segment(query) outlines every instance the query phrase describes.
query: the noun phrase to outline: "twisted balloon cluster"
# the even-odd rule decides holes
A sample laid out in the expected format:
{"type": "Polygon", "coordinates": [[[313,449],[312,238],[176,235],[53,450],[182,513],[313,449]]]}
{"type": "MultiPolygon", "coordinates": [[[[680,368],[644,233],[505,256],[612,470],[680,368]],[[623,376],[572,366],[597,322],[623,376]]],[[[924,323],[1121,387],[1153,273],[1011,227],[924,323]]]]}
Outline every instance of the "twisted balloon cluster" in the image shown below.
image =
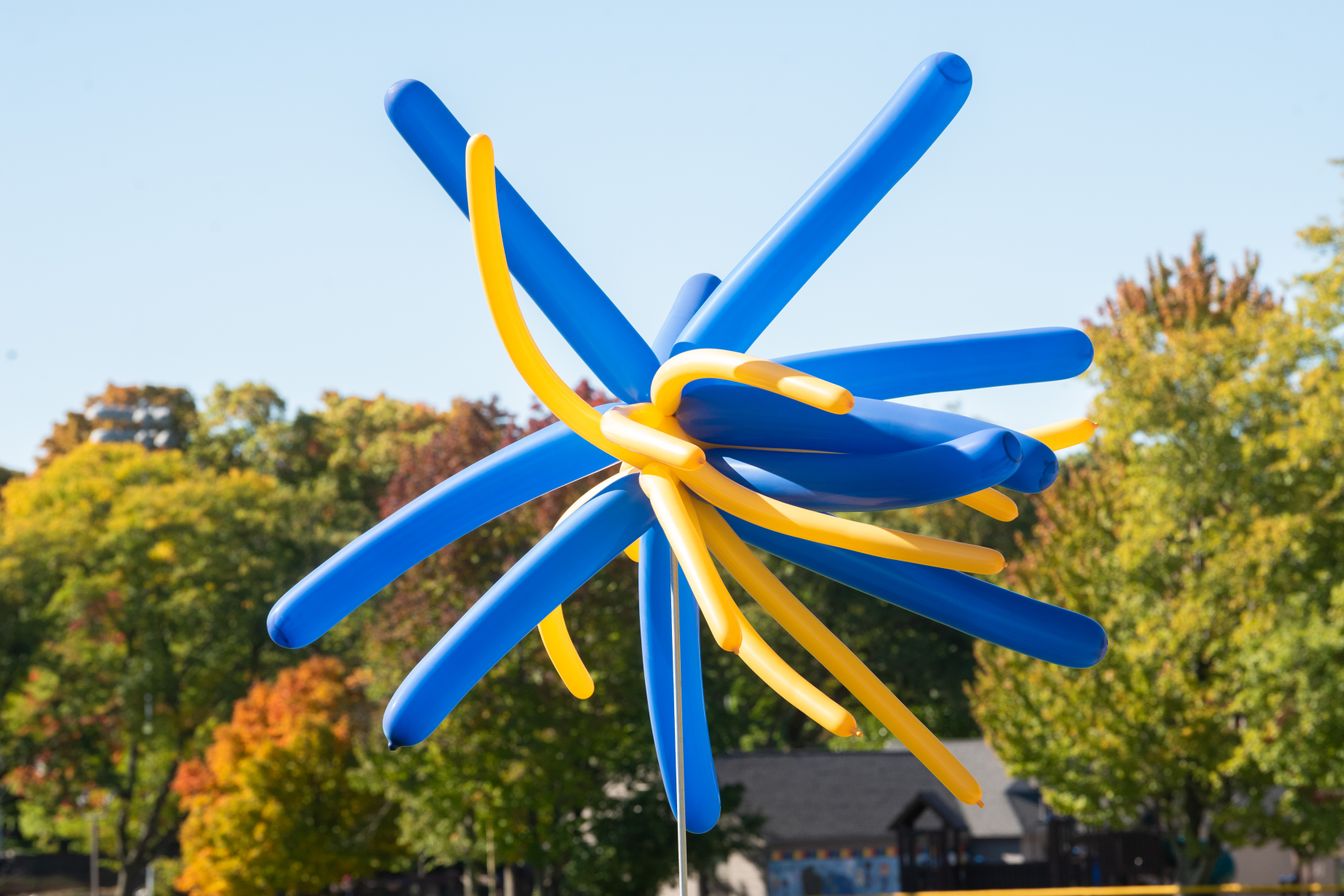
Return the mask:
{"type": "Polygon", "coordinates": [[[1017,517],[1015,501],[997,487],[1039,493],[1058,475],[1056,451],[1086,441],[1095,427],[1083,418],[1020,433],[958,415],[893,402],[909,395],[1068,378],[1088,368],[1093,347],[1080,330],[1054,328],[880,344],[769,361],[743,354],[779,311],[946,127],[970,93],[970,70],[960,56],[943,53],[923,61],[869,127],[724,280],[701,274],[688,280],[650,347],[497,170],[489,138],[469,135],[427,87],[415,81],[399,82],[387,94],[387,114],[409,144],[469,219],[480,273],[494,321],[514,366],[558,421],[461,471],[374,527],[310,574],[275,605],[268,620],[271,637],[284,647],[306,646],[418,561],[480,525],[534,498],[615,464],[619,469],[572,505],[548,534],[475,603],[405,679],[387,707],[383,728],[392,746],[415,744],[428,736],[476,683],[534,627],[564,683],[580,700],[593,694],[593,681],[566,628],[561,603],[623,550],[639,563],[639,603],[646,686],[656,750],[674,812],[680,813],[674,782],[673,625],[680,634],[686,825],[691,831],[709,830],[719,816],[719,794],[708,738],[698,644],[701,614],[718,646],[737,655],[777,693],[837,737],[859,734],[854,717],[782,660],[752,627],[724,586],[720,566],[964,803],[980,802],[981,790],[970,773],[874,674],[768,570],[751,546],[984,640],[1068,667],[1092,666],[1107,649],[1104,631],[1087,617],[1007,591],[973,575],[998,573],[1005,561],[994,549],[892,530],[832,514],[838,511],[877,511],[955,500],[1001,521],[1017,517]],[[592,408],[549,366],[528,330],[512,285],[512,275],[620,402],[592,408]],[[694,595],[672,619],[674,568],[682,587],[694,595]]]}

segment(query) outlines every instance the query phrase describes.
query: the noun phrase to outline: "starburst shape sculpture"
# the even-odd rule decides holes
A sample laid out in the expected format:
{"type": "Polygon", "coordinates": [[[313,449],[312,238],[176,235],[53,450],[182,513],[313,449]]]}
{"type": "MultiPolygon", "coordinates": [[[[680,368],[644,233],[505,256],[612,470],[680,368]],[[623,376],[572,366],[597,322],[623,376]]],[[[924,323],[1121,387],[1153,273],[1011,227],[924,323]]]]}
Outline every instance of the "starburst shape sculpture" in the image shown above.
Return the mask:
{"type": "Polygon", "coordinates": [[[1008,591],[976,576],[995,574],[1005,562],[996,550],[861,523],[835,512],[888,510],[954,500],[1004,522],[1017,516],[1015,501],[997,487],[1030,493],[1048,488],[1058,474],[1056,451],[1086,441],[1095,427],[1083,418],[1021,432],[892,400],[912,395],[1076,377],[1089,366],[1093,350],[1085,333],[1054,328],[877,344],[768,361],[744,353],[789,300],[944,130],[970,93],[971,72],[961,57],[943,52],[923,61],[864,132],[725,279],[699,274],[685,283],[653,345],[647,344],[496,168],[490,138],[469,134],[426,86],[411,80],[394,85],[385,102],[391,121],[469,220],[482,282],[494,321],[511,361],[558,421],[459,472],[362,535],[299,583],[276,604],[267,623],[274,641],[290,648],[309,644],[410,567],[467,532],[528,501],[611,466],[615,472],[573,504],[549,533],[474,604],[406,678],[387,707],[383,728],[393,747],[426,739],[486,672],[535,627],[565,686],[581,700],[593,694],[593,682],[568,633],[560,604],[622,551],[638,561],[641,638],[654,743],[673,809],[692,831],[709,830],[719,816],[719,796],[705,718],[698,639],[701,615],[718,647],[736,654],[781,696],[837,737],[858,734],[855,717],[785,663],[755,631],[725,588],[720,566],[964,803],[981,801],[976,780],[882,682],[774,576],[750,546],[987,641],[1065,666],[1090,667],[1106,652],[1106,634],[1088,617],[1008,591]],[[560,378],[533,342],[512,285],[515,278],[619,402],[593,409],[560,378]],[[685,801],[684,817],[674,781],[673,627],[680,637],[685,801]],[[690,595],[673,620],[674,575],[690,595]]]}

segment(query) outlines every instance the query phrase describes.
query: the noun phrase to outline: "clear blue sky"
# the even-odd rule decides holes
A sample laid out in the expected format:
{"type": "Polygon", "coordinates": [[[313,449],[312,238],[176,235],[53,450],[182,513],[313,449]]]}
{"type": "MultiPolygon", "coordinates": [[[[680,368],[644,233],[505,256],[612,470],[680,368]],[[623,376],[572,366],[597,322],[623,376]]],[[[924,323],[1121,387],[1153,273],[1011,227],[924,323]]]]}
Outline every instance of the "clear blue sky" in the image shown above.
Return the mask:
{"type": "MultiPolygon", "coordinates": [[[[682,279],[699,270],[724,274],[858,132],[923,56],[941,49],[963,54],[976,77],[970,101],[932,150],[786,310],[756,348],[768,354],[959,332],[1076,323],[1155,251],[1182,252],[1196,229],[1226,261],[1253,247],[1274,284],[1314,263],[1293,237],[1296,228],[1339,209],[1344,183],[1325,160],[1344,154],[1344,3],[1126,3],[1122,4],[717,2],[637,3],[73,3],[44,1],[0,6],[0,464],[26,469],[50,423],[108,382],[181,384],[203,395],[215,381],[269,380],[295,405],[312,405],[324,389],[434,401],[496,393],[517,410],[529,399],[488,325],[463,220],[383,117],[383,90],[405,76],[427,81],[471,129],[493,134],[501,168],[644,333],[652,332],[682,279]]],[[[963,410],[1023,427],[1082,412],[1089,392],[1081,382],[995,390],[959,397],[963,410]]],[[[572,378],[583,370],[549,334],[542,342],[572,378]]]]}

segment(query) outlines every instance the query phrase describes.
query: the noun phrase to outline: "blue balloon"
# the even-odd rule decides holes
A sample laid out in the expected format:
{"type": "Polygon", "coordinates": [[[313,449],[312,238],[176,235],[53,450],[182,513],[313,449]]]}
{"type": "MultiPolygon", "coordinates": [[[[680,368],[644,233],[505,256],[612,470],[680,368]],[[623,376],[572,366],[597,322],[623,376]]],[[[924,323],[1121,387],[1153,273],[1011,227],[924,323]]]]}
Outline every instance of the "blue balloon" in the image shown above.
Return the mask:
{"type": "Polygon", "coordinates": [[[1069,328],[1040,328],[888,343],[804,354],[777,359],[779,363],[843,386],[856,395],[884,399],[946,391],[953,391],[1067,379],[1083,373],[1091,364],[1094,352],[1090,338],[1080,330],[1069,328]]]}
{"type": "MultiPolygon", "coordinates": [[[[499,215],[511,273],[590,369],[614,395],[627,401],[645,400],[658,363],[648,345],[606,295],[501,174],[497,176],[499,215]]],[[[463,213],[467,213],[464,157],[469,134],[433,92],[420,81],[406,80],[391,86],[385,98],[385,109],[393,125],[463,213]]]]}
{"type": "MultiPolygon", "coordinates": [[[[896,452],[928,447],[985,429],[987,423],[960,415],[857,396],[852,412],[843,415],[831,414],[790,400],[778,395],[729,382],[701,381],[686,387],[677,419],[689,434],[708,443],[759,448],[785,448],[858,454],[896,452]]],[[[1035,439],[1014,431],[1024,453],[1020,466],[1001,484],[1020,491],[1034,493],[1046,489],[1058,475],[1058,461],[1052,449],[1035,439]]]]}
{"type": "Polygon", "coordinates": [[[833,454],[742,449],[721,449],[708,452],[709,462],[727,476],[759,493],[796,505],[823,511],[887,510],[947,501],[998,484],[1015,473],[1023,457],[1018,439],[1006,429],[987,428],[960,438],[926,448],[883,454],[833,454]]]}
{"type": "MultiPolygon", "coordinates": [[[[641,638],[647,699],[657,758],[668,799],[674,815],[680,812],[676,794],[674,694],[672,677],[671,614],[671,551],[662,529],[655,524],[644,536],[640,545],[639,592],[641,638]]],[[[699,615],[695,598],[684,575],[679,575],[679,596],[684,768],[687,830],[700,834],[713,828],[720,814],[720,794],[710,745],[701,671],[699,615]]]]}
{"type": "Polygon", "coordinates": [[[507,511],[610,465],[613,459],[558,422],[518,440],[450,477],[365,532],[299,582],[272,607],[267,620],[269,635],[279,645],[295,649],[310,644],[396,578],[429,555],[507,511]]]}
{"type": "Polygon", "coordinates": [[[384,715],[384,731],[391,746],[398,747],[419,743],[435,729],[469,691],[493,666],[547,615],[647,530],[654,520],[652,512],[633,475],[617,479],[559,523],[482,595],[416,666],[394,693],[384,715]]]}
{"type": "Polygon", "coordinates": [[[683,284],[653,342],[653,350],[660,363],[665,361],[672,355],[676,340],[688,322],[718,286],[721,280],[713,274],[701,273],[692,276],[683,284]]]}
{"type": "Polygon", "coordinates": [[[675,351],[701,347],[746,350],[804,284],[936,140],[964,104],[971,87],[971,71],[963,58],[949,52],[930,55],[915,69],[873,121],[723,281],[682,333],[675,351]]]}
{"type": "Polygon", "coordinates": [[[1103,628],[1089,617],[1024,596],[963,573],[870,556],[794,538],[724,516],[744,540],[768,552],[848,586],[975,637],[1042,660],[1069,667],[1086,668],[1096,664],[1105,654],[1108,642],[1103,628]]]}

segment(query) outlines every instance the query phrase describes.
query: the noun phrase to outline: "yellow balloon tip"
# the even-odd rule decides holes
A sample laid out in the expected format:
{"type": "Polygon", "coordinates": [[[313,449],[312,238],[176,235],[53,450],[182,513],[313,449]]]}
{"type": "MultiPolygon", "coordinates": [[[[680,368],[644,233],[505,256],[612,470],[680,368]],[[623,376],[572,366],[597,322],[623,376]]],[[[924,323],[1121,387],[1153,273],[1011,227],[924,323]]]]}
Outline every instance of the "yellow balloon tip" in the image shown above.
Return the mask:
{"type": "Polygon", "coordinates": [[[981,809],[985,808],[985,804],[982,799],[978,799],[975,804],[981,809]]]}

